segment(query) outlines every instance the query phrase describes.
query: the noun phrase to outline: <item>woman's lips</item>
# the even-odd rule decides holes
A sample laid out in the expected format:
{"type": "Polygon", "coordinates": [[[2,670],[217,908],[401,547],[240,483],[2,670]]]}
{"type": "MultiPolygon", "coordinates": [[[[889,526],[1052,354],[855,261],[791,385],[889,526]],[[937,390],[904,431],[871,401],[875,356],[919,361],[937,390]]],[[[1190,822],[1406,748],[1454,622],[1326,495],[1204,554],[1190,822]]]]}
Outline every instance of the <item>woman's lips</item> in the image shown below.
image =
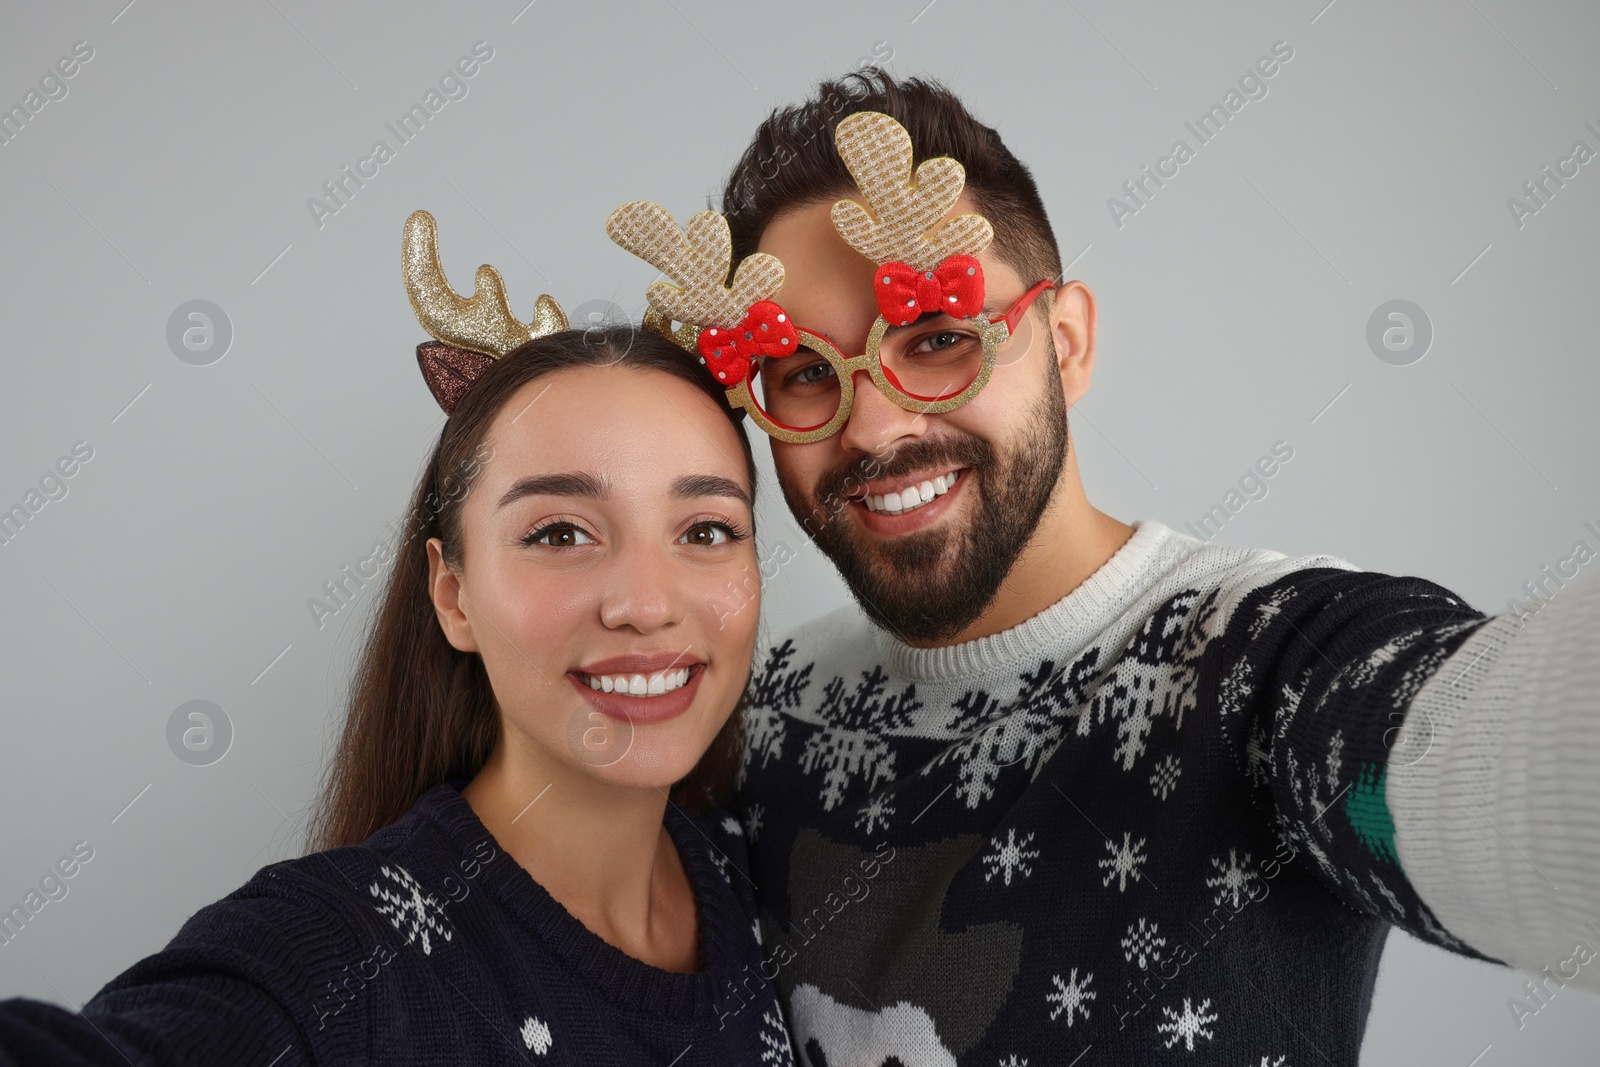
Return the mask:
{"type": "Polygon", "coordinates": [[[646,724],[666,721],[684,713],[692,703],[706,665],[698,662],[689,668],[689,678],[685,684],[671,691],[653,696],[632,696],[593,689],[579,672],[567,672],[567,678],[595,710],[614,720],[636,724],[646,724]]]}

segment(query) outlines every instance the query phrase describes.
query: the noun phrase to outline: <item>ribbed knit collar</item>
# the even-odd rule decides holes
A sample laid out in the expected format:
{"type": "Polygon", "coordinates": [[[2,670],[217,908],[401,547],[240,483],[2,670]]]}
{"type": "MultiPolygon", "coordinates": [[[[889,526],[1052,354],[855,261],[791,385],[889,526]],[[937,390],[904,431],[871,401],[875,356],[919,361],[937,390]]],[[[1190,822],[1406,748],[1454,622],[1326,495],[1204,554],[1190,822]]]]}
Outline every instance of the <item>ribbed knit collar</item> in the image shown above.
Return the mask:
{"type": "MultiPolygon", "coordinates": [[[[737,938],[750,932],[733,928],[737,908],[707,849],[715,847],[676,805],[669,804],[664,822],[677,847],[694,893],[700,925],[700,971],[691,975],[667,971],[631,957],[592,933],[511,857],[497,840],[494,845],[507,862],[490,862],[480,867],[479,881],[509,913],[598,992],[628,1009],[684,1019],[714,1008],[721,1001],[718,990],[743,977],[736,972],[737,938]]],[[[495,840],[460,792],[471,779],[459,777],[435,787],[418,800],[415,809],[439,826],[462,857],[469,856],[484,838],[495,840]]]]}
{"type": "Polygon", "coordinates": [[[1150,569],[1163,549],[1181,536],[1155,520],[1135,520],[1133,534],[1102,566],[1064,597],[1032,617],[1004,631],[958,644],[931,648],[912,647],[875,623],[869,629],[886,666],[894,676],[922,683],[942,683],[1037,663],[1042,654],[1064,659],[1077,654],[1146,587],[1150,569]]]}

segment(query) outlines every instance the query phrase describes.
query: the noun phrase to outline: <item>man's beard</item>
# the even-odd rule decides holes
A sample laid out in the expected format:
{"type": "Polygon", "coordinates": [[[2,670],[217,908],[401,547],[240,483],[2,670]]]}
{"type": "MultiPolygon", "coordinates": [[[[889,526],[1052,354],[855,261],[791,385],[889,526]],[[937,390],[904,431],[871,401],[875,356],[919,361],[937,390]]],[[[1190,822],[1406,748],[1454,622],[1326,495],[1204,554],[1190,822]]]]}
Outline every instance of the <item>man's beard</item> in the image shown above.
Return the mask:
{"type": "Polygon", "coordinates": [[[1024,428],[1015,447],[1000,456],[989,442],[966,434],[910,441],[898,447],[885,463],[866,457],[818,479],[815,500],[799,500],[787,485],[782,488],[790,508],[822,552],[832,560],[865,613],[879,625],[909,643],[946,641],[976,621],[993,601],[1010,570],[1031,539],[1048,506],[1066,458],[1068,435],[1067,413],[1058,377],[1051,373],[1034,407],[1015,423],[1024,428]],[[855,538],[843,516],[846,495],[868,482],[931,468],[968,468],[961,481],[971,478],[978,494],[965,527],[944,526],[883,539],[855,538]]]}

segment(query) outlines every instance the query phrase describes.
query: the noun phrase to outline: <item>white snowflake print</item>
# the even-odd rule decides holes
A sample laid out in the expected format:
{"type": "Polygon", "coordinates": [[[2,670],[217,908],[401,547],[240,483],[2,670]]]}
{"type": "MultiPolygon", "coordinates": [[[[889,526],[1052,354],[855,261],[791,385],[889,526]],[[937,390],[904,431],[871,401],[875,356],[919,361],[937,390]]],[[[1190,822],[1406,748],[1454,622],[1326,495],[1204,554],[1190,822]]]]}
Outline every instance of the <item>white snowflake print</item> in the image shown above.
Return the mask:
{"type": "Polygon", "coordinates": [[[759,919],[752,920],[752,931],[754,939],[757,945],[762,945],[763,941],[761,927],[759,919]]]}
{"type": "Polygon", "coordinates": [[[762,1027],[759,1037],[762,1047],[760,1063],[774,1065],[778,1067],[793,1067],[794,1063],[788,1033],[777,1007],[769,1007],[762,1015],[762,1027]]]}
{"type": "Polygon", "coordinates": [[[799,706],[810,681],[813,664],[794,670],[790,664],[795,651],[793,640],[785,640],[781,645],[768,650],[766,662],[760,671],[752,673],[747,690],[749,701],[744,715],[743,750],[735,775],[736,783],[742,786],[752,766],[763,766],[782,755],[786,731],[786,712],[799,706]]]}
{"type": "Polygon", "coordinates": [[[1209,604],[1196,605],[1202,594],[1196,589],[1181,591],[1159,606],[1135,634],[1104,680],[1097,685],[1088,713],[1078,718],[1077,733],[1087,735],[1094,724],[1115,722],[1117,742],[1112,755],[1124,771],[1130,771],[1146,752],[1151,730],[1159,718],[1170,718],[1174,730],[1181,729],[1184,713],[1195,708],[1199,660],[1207,643],[1202,617],[1209,609],[1209,604]]]}
{"type": "Polygon", "coordinates": [[[1208,1027],[1217,1021],[1218,1015],[1210,1009],[1210,999],[1206,997],[1197,1008],[1191,1006],[1191,998],[1185,997],[1183,1003],[1183,1009],[1181,1013],[1170,1007],[1163,1007],[1162,1011],[1167,1021],[1158,1023],[1156,1028],[1158,1035],[1170,1035],[1163,1046],[1171,1049],[1180,1039],[1185,1043],[1187,1051],[1193,1051],[1195,1037],[1214,1039],[1214,1034],[1208,1027]]]}
{"type": "Polygon", "coordinates": [[[736,783],[742,786],[751,767],[764,767],[773,760],[780,758],[786,735],[786,716],[778,710],[767,707],[752,706],[745,712],[743,750],[736,776],[736,783]]]}
{"type": "Polygon", "coordinates": [[[853,780],[860,778],[869,789],[893,779],[895,768],[895,754],[885,739],[875,737],[866,731],[823,729],[809,737],[801,754],[800,768],[807,774],[822,771],[822,787],[819,797],[825,811],[830,811],[840,803],[853,780]]]}
{"type": "Polygon", "coordinates": [[[1086,972],[1082,980],[1078,979],[1077,968],[1073,968],[1065,981],[1058,975],[1053,975],[1052,980],[1055,990],[1046,994],[1046,1002],[1054,1006],[1050,1016],[1052,1021],[1065,1012],[1068,1027],[1073,1024],[1075,1013],[1086,1020],[1090,1015],[1087,1002],[1096,998],[1097,993],[1089,989],[1094,974],[1086,972]]]}
{"type": "Polygon", "coordinates": [[[553,1036],[550,1029],[546,1023],[536,1017],[529,1016],[522,1025],[520,1032],[526,1047],[541,1056],[547,1055],[553,1044],[553,1036]]]}
{"type": "Polygon", "coordinates": [[[1149,780],[1154,794],[1160,799],[1165,800],[1175,788],[1176,782],[1181,772],[1179,761],[1175,755],[1167,754],[1157,763],[1149,780]]]}
{"type": "Polygon", "coordinates": [[[745,825],[746,833],[750,841],[754,842],[759,835],[763,821],[765,812],[764,806],[758,803],[750,806],[745,814],[745,825]]]}
{"type": "Polygon", "coordinates": [[[1029,1061],[1025,1058],[1019,1058],[1014,1052],[998,1062],[998,1067],[1028,1067],[1029,1061]]]}
{"type": "Polygon", "coordinates": [[[816,711],[826,723],[814,729],[803,745],[799,762],[803,774],[821,774],[822,786],[820,796],[825,812],[838,806],[859,779],[867,793],[895,779],[897,755],[884,732],[907,725],[911,714],[922,707],[912,683],[890,695],[885,687],[889,677],[881,665],[876,665],[862,673],[853,690],[847,692],[844,678],[835,676],[824,686],[822,703],[816,711]]]}
{"type": "Polygon", "coordinates": [[[1123,842],[1120,848],[1107,838],[1105,842],[1109,854],[1098,861],[1098,866],[1107,869],[1102,885],[1107,887],[1114,878],[1119,881],[1119,892],[1125,892],[1129,877],[1136,881],[1141,878],[1139,869],[1148,859],[1145,849],[1146,838],[1141,837],[1137,843],[1131,842],[1131,834],[1125,831],[1123,842]]]}
{"type": "Polygon", "coordinates": [[[1206,885],[1216,890],[1213,901],[1214,905],[1228,904],[1230,910],[1239,910],[1251,884],[1259,879],[1259,874],[1250,864],[1250,852],[1244,851],[1241,856],[1234,847],[1230,847],[1226,861],[1218,857],[1211,858],[1210,863],[1219,873],[1206,879],[1206,885]]]}
{"type": "Polygon", "coordinates": [[[728,884],[732,885],[732,877],[729,871],[731,864],[730,858],[719,850],[713,849],[710,853],[711,860],[715,868],[723,877],[728,884]]]}
{"type": "Polygon", "coordinates": [[[1287,1067],[1287,1057],[1281,1055],[1273,1059],[1263,1055],[1258,1064],[1247,1064],[1246,1067],[1287,1067]]]}
{"type": "Polygon", "coordinates": [[[1136,923],[1130,924],[1120,942],[1127,962],[1136,962],[1141,971],[1160,961],[1167,939],[1158,935],[1159,925],[1144,918],[1139,918],[1136,923]]]}
{"type": "Polygon", "coordinates": [[[986,868],[985,883],[998,874],[1003,874],[1004,884],[1010,887],[1014,872],[1025,878],[1033,873],[1028,861],[1037,860],[1041,854],[1039,849],[1028,847],[1036,835],[1031,831],[1021,840],[1017,841],[1015,829],[1008,829],[1006,842],[1002,844],[997,841],[993,843],[993,851],[981,857],[986,868]]]}
{"type": "Polygon", "coordinates": [[[407,924],[407,944],[420,939],[424,954],[431,954],[430,933],[437,934],[447,941],[451,940],[452,934],[444,918],[443,904],[430,894],[424,893],[420,885],[411,874],[399,865],[380,867],[380,873],[401,887],[398,893],[386,887],[381,888],[375,880],[368,888],[372,896],[383,902],[375,906],[375,910],[389,919],[395,929],[400,930],[403,922],[407,924]]]}
{"type": "Polygon", "coordinates": [[[724,831],[731,835],[738,836],[744,836],[744,828],[735,818],[730,815],[724,817],[721,824],[724,831]]]}
{"type": "Polygon", "coordinates": [[[972,810],[995,795],[995,787],[1003,771],[1016,767],[1034,774],[1061,742],[1071,722],[1086,713],[1085,694],[1094,676],[1101,652],[1097,646],[1084,651],[1074,662],[1058,669],[1053,661],[1043,660],[1036,670],[1020,672],[1015,696],[1006,702],[982,690],[969,691],[952,703],[953,722],[947,724],[961,739],[921,768],[924,776],[953,762],[958,767],[955,795],[972,810]]]}
{"type": "Polygon", "coordinates": [[[897,813],[890,794],[880,793],[872,797],[870,802],[862,807],[856,816],[855,823],[856,827],[866,834],[871,835],[877,827],[888,827],[889,819],[897,813]]]}

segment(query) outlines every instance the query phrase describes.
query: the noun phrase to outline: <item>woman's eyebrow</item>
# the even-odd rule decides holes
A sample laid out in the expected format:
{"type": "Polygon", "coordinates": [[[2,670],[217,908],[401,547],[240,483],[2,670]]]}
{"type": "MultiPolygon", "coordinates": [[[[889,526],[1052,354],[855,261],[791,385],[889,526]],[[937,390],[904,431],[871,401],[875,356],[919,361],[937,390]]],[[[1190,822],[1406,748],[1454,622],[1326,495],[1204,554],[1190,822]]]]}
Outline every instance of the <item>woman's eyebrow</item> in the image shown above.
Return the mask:
{"type": "Polygon", "coordinates": [[[539,495],[578,496],[596,498],[607,498],[611,490],[603,478],[588,472],[565,472],[528,476],[517,480],[502,496],[495,507],[502,508],[524,496],[539,495]]]}
{"type": "Polygon", "coordinates": [[[742,502],[748,507],[753,507],[749,494],[735,482],[725,477],[704,474],[681,476],[674,481],[671,488],[672,496],[679,499],[687,499],[704,496],[717,496],[734,498],[742,502]]]}
{"type": "MultiPolygon", "coordinates": [[[[604,499],[610,496],[610,487],[602,477],[588,472],[564,472],[529,476],[517,480],[502,496],[496,506],[502,508],[523,497],[533,495],[575,496],[604,499]]],[[[680,476],[672,483],[671,493],[674,498],[687,499],[705,496],[722,496],[739,500],[749,507],[753,506],[750,495],[733,480],[720,476],[701,474],[680,476]]]]}

